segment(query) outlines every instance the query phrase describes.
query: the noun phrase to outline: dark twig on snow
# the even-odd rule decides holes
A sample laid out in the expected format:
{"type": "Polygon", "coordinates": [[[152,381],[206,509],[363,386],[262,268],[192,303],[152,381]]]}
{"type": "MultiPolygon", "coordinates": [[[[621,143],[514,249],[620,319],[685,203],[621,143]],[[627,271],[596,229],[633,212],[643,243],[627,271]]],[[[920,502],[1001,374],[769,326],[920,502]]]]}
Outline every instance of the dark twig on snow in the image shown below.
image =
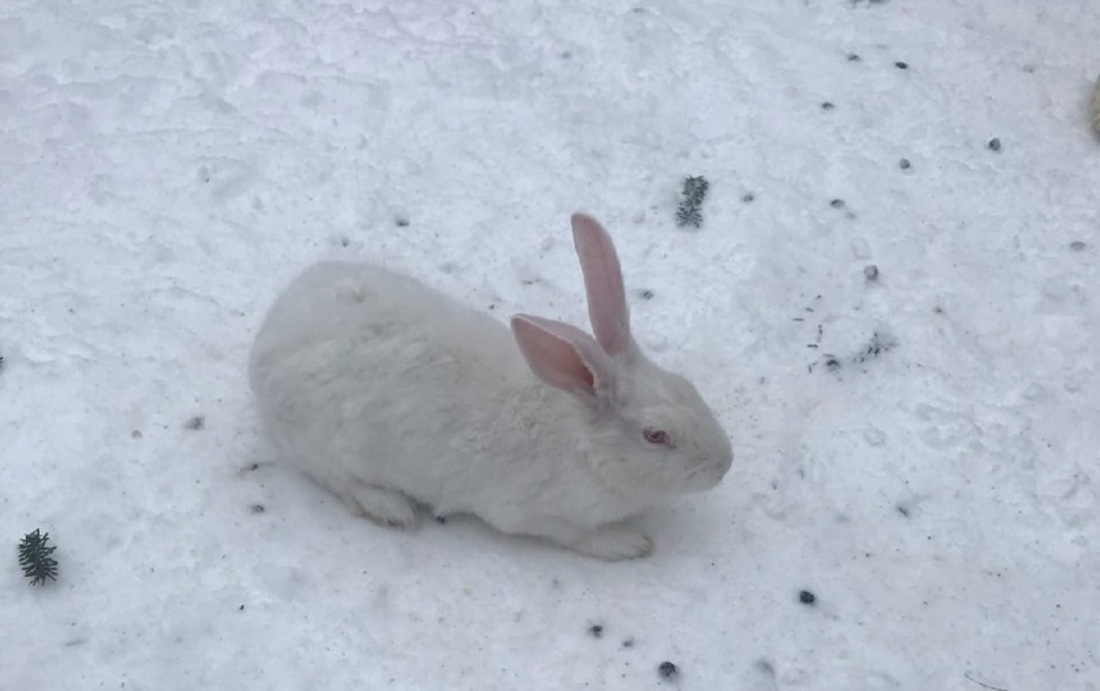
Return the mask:
{"type": "Polygon", "coordinates": [[[1008,691],[1008,689],[994,686],[986,684],[971,677],[969,673],[964,673],[964,678],[972,682],[992,691],[1008,691]]]}

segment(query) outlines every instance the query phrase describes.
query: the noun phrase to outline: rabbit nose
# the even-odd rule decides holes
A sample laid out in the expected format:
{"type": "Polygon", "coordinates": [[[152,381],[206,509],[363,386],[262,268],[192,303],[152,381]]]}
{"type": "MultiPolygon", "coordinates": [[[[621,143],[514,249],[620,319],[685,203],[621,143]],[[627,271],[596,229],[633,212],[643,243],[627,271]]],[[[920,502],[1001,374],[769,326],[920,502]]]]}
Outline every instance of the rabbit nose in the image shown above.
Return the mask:
{"type": "Polygon", "coordinates": [[[724,458],[718,465],[718,477],[721,478],[728,473],[732,466],[733,457],[731,453],[730,455],[724,458]]]}
{"type": "Polygon", "coordinates": [[[723,455],[718,465],[719,465],[722,475],[723,475],[730,470],[734,456],[732,449],[729,449],[727,453],[723,455]]]}

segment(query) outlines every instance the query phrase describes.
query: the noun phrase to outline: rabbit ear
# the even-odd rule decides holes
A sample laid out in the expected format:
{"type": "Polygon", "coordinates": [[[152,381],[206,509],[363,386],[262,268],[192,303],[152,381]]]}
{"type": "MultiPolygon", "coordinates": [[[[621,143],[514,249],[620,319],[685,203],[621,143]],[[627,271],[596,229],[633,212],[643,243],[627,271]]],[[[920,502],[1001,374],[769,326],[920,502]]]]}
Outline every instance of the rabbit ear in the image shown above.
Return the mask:
{"type": "Polygon", "coordinates": [[[512,317],[511,326],[516,340],[531,370],[546,384],[570,393],[581,393],[596,397],[606,393],[612,382],[612,370],[610,362],[598,343],[591,336],[576,328],[564,323],[528,315],[519,314],[512,317]]]}
{"type": "Polygon", "coordinates": [[[606,230],[592,217],[582,213],[574,213],[571,219],[575,246],[580,262],[585,283],[590,320],[596,339],[608,355],[616,356],[627,350],[631,342],[628,311],[620,265],[612,240],[606,230]]]}

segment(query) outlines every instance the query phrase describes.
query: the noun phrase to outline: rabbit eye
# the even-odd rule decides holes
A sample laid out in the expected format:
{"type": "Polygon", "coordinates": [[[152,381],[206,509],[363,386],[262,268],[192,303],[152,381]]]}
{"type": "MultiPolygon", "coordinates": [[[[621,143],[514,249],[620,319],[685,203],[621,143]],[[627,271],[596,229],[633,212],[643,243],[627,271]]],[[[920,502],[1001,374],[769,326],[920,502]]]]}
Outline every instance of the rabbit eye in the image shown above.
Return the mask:
{"type": "Polygon", "coordinates": [[[645,428],[643,434],[646,441],[652,444],[657,444],[669,447],[672,447],[671,439],[668,433],[663,430],[652,428],[645,428]]]}

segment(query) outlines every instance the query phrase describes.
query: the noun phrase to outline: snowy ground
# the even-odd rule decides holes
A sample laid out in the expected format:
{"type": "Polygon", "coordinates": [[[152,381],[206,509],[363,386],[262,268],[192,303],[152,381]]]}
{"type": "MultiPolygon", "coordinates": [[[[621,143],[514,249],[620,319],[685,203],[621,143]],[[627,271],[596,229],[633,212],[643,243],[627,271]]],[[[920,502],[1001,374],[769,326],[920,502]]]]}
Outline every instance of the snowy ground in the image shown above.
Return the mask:
{"type": "Polygon", "coordinates": [[[1093,0],[906,0],[502,2],[4,0],[0,13],[0,520],[11,557],[0,561],[0,689],[643,689],[1009,691],[1100,689],[1100,313],[1100,142],[1087,131],[1088,90],[1100,69],[1100,6],[1093,0]],[[357,519],[277,458],[258,425],[243,371],[251,338],[276,292],[305,265],[324,256],[383,260],[502,317],[519,309],[586,323],[579,275],[568,237],[568,214],[579,208],[595,213],[617,238],[642,344],[662,363],[695,379],[734,439],[735,467],[718,489],[645,516],[658,550],[647,560],[610,564],[493,532],[470,520],[394,533],[357,519]],[[58,545],[59,581],[31,589],[15,564],[14,544],[39,527],[58,545]],[[712,183],[699,231],[674,227],[678,191],[685,175],[704,175],[712,183]],[[667,660],[680,672],[667,680],[657,670],[667,660]]]}

